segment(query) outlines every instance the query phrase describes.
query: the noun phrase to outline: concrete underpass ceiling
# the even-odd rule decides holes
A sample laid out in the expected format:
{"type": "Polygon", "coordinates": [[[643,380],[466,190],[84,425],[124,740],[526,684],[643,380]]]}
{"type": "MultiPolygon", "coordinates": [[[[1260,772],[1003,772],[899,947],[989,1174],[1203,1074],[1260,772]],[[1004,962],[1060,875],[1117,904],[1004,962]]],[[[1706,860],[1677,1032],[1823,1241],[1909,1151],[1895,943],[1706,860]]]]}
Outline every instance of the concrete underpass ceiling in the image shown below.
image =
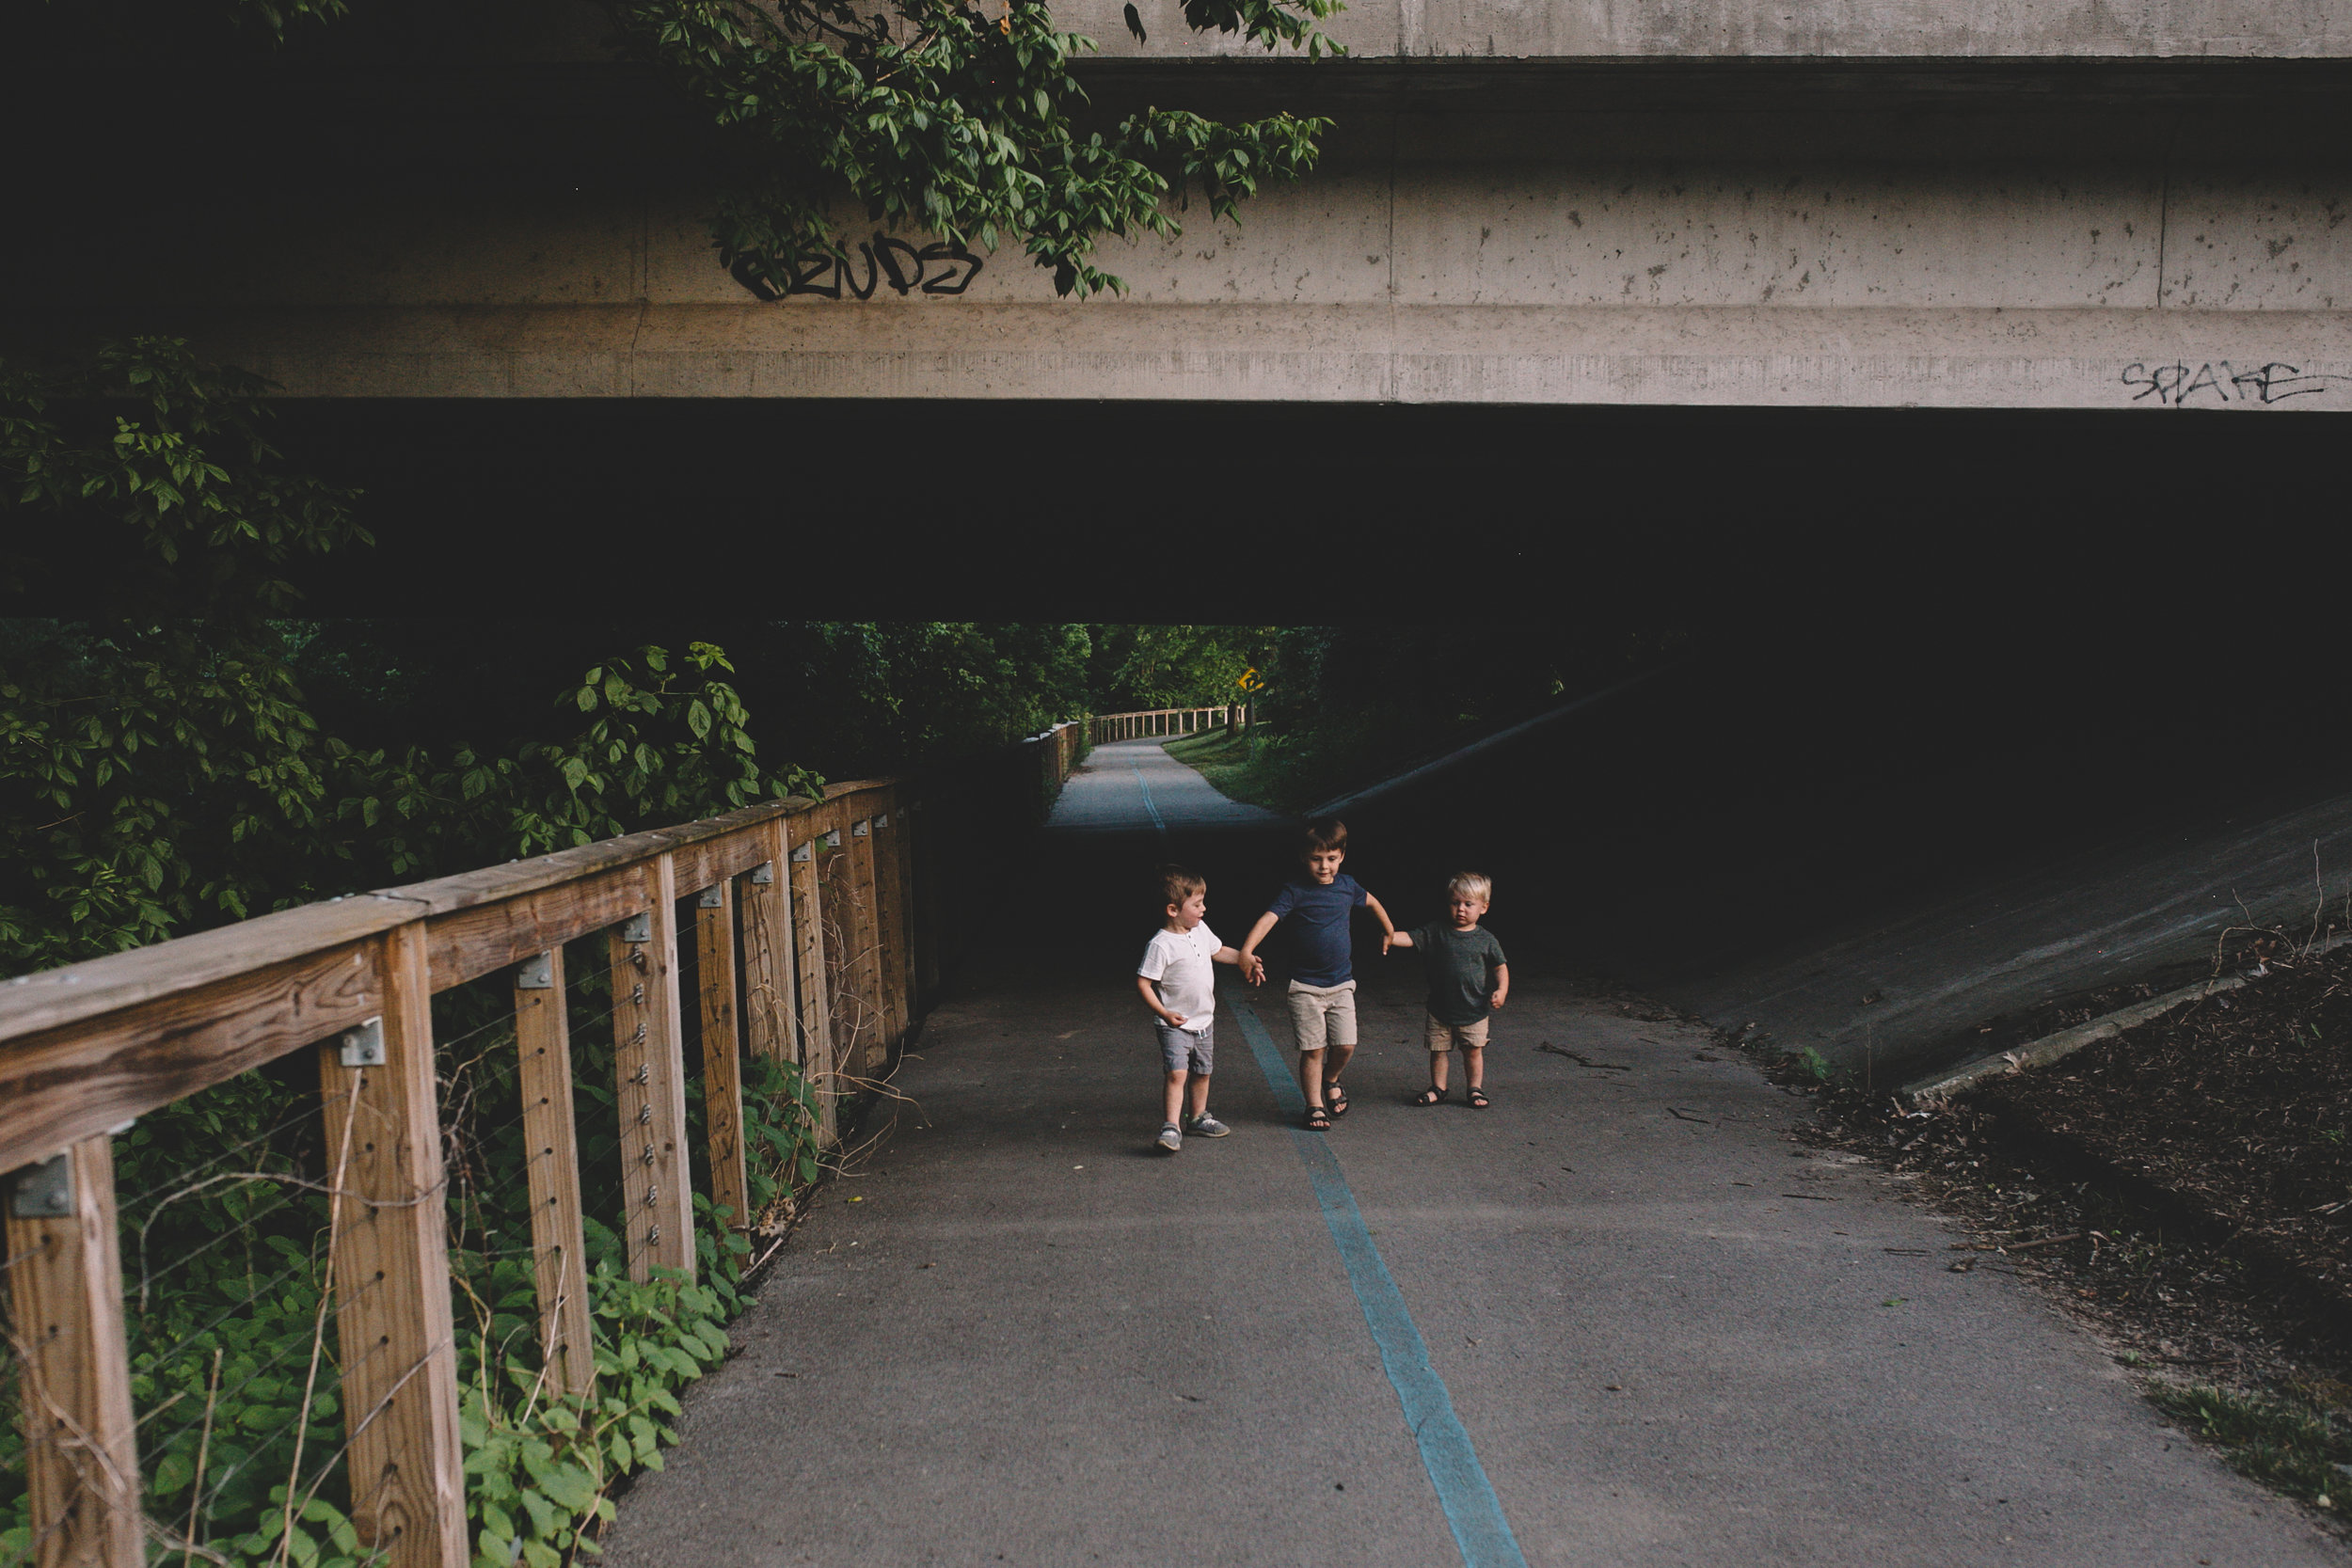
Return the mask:
{"type": "Polygon", "coordinates": [[[1221,112],[1326,111],[1340,121],[1311,179],[1253,198],[1238,229],[1189,213],[1183,238],[1104,246],[1129,294],[1074,306],[1016,252],[980,254],[847,222],[850,262],[812,273],[788,299],[761,301],[717,267],[707,233],[708,149],[691,111],[602,51],[593,7],[553,0],[470,14],[384,11],[300,68],[188,69],[125,92],[63,68],[7,83],[12,140],[44,150],[23,178],[19,236],[0,258],[0,336],[21,341],[134,329],[175,330],[309,398],[1125,401],[2216,410],[2275,417],[2352,404],[2352,156],[2338,132],[2352,87],[2352,2],[1994,5],[1493,5],[1365,0],[1334,22],[1350,58],[1279,61],[1161,26],[1138,47],[1108,0],[1083,0],[1058,13],[1104,46],[1084,71],[1104,106],[1180,101],[1221,112]]]}

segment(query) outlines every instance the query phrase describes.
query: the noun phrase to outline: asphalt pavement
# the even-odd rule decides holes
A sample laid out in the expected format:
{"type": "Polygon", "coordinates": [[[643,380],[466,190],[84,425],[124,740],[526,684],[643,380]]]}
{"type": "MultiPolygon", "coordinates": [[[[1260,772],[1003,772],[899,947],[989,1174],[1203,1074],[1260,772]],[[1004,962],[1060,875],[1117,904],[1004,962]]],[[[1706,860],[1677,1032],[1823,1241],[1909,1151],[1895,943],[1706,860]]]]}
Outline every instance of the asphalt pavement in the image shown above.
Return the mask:
{"type": "Polygon", "coordinates": [[[624,1498],[607,1553],[614,1566],[1209,1562],[1290,1565],[1981,1564],[2286,1568],[2347,1561],[2297,1511],[2232,1475],[2142,1402],[2098,1342],[1996,1268],[1950,1273],[1954,1233],[1873,1169],[1803,1149],[1788,1135],[1804,1108],[1697,1030],[1578,995],[1532,962],[1497,1023],[1486,1077],[1494,1107],[1409,1105],[1424,1079],[1417,959],[1359,948],[1364,1043],[1348,1076],[1355,1107],[1329,1135],[1299,1132],[1264,1065],[1288,1053],[1279,997],[1232,985],[1219,1006],[1214,1105],[1233,1134],[1158,1155],[1158,1060],[1129,975],[1156,921],[1151,867],[1173,855],[1207,872],[1211,927],[1237,941],[1286,868],[1285,823],[1226,800],[1151,742],[1100,747],[1071,784],[1019,886],[969,890],[969,917],[989,933],[908,1056],[851,1171],[829,1186],[733,1331],[739,1354],[690,1393],[676,1449],[624,1498]]]}

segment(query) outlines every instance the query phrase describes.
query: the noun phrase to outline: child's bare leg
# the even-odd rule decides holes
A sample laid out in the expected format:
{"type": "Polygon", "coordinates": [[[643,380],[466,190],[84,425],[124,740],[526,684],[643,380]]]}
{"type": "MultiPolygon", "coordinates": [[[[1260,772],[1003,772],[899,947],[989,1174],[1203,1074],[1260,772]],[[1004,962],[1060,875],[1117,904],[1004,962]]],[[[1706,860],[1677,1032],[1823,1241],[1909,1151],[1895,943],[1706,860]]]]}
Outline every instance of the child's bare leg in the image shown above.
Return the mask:
{"type": "Polygon", "coordinates": [[[1164,1087],[1164,1124],[1173,1124],[1179,1121],[1188,1076],[1187,1069],[1176,1069],[1166,1070],[1164,1087]]]}
{"type": "Polygon", "coordinates": [[[1327,1052],[1323,1049],[1299,1052],[1299,1074],[1303,1091],[1310,1108],[1319,1108],[1324,1104],[1323,1085],[1325,1081],[1324,1061],[1327,1052]]]}
{"type": "Polygon", "coordinates": [[[1464,1061],[1467,1086],[1471,1089],[1483,1088],[1484,1069],[1484,1051],[1482,1047],[1465,1045],[1461,1048],[1464,1061]]]}
{"type": "Polygon", "coordinates": [[[1189,1113],[1192,1117],[1197,1118],[1205,1113],[1208,1098],[1210,1074],[1195,1072],[1190,1074],[1187,1087],[1189,1113]]]}
{"type": "Polygon", "coordinates": [[[1431,1087],[1442,1096],[1448,1085],[1449,1067],[1452,1051],[1433,1051],[1429,1053],[1431,1087]]]}
{"type": "Polygon", "coordinates": [[[1344,1044],[1333,1043],[1323,1053],[1325,1060],[1323,1080],[1327,1100],[1329,1087],[1337,1083],[1356,1048],[1353,1043],[1344,1044]]]}

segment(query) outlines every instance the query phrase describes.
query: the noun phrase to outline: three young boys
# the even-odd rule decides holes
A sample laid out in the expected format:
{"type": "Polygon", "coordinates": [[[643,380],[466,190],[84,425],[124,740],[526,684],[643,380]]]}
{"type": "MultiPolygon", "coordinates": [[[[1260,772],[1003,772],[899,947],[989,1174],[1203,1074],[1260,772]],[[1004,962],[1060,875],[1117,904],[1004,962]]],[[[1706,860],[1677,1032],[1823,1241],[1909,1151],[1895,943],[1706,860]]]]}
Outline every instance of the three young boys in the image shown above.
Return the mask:
{"type": "Polygon", "coordinates": [[[1488,879],[1466,872],[1449,883],[1449,918],[1400,933],[1378,900],[1341,870],[1348,841],[1344,823],[1327,818],[1309,824],[1302,846],[1303,875],[1281,888],[1238,950],[1224,946],[1205,927],[1205,881],[1181,867],[1163,867],[1166,919],[1137,969],[1137,990],[1156,1018],[1166,1073],[1161,1149],[1179,1151],[1185,1130],[1216,1137],[1230,1131],[1207,1113],[1206,1097],[1213,1066],[1214,963],[1232,963],[1252,985],[1263,982],[1264,966],[1256,950],[1279,922],[1289,918],[1293,964],[1285,993],[1296,1038],[1308,1131],[1327,1131],[1349,1106],[1341,1077],[1357,1045],[1356,984],[1352,972],[1352,918],[1357,908],[1369,909],[1383,928],[1382,952],[1397,946],[1421,949],[1427,968],[1429,1015],[1425,1030],[1433,1084],[1413,1103],[1432,1105],[1445,1098],[1448,1055],[1458,1044],[1464,1054],[1469,1104],[1486,1109],[1483,1053],[1489,1017],[1507,998],[1508,972],[1500,943],[1478,925],[1492,898],[1488,879]],[[1183,1102],[1189,1098],[1191,1117],[1180,1122],[1183,1102]]]}

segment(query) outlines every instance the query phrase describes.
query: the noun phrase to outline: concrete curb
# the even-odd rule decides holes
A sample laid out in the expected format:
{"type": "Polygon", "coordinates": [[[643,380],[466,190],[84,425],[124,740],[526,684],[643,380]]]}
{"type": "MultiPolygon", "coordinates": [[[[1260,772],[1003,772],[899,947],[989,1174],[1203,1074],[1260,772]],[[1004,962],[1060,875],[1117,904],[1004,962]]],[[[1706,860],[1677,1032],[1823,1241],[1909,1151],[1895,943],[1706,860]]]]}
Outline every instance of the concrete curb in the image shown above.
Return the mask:
{"type": "MultiPolygon", "coordinates": [[[[2236,975],[2217,978],[2167,992],[2062,1031],[2056,1032],[2009,1051],[1979,1058],[1947,1072],[1906,1085],[1898,1092],[1908,1101],[1945,1098],[1983,1080],[2052,1063],[2090,1044],[2114,1037],[2187,1003],[2242,988],[2248,980],[2236,975]]],[[[2341,933],[2309,950],[2316,958],[2352,940],[2352,933],[2341,933]]]]}

